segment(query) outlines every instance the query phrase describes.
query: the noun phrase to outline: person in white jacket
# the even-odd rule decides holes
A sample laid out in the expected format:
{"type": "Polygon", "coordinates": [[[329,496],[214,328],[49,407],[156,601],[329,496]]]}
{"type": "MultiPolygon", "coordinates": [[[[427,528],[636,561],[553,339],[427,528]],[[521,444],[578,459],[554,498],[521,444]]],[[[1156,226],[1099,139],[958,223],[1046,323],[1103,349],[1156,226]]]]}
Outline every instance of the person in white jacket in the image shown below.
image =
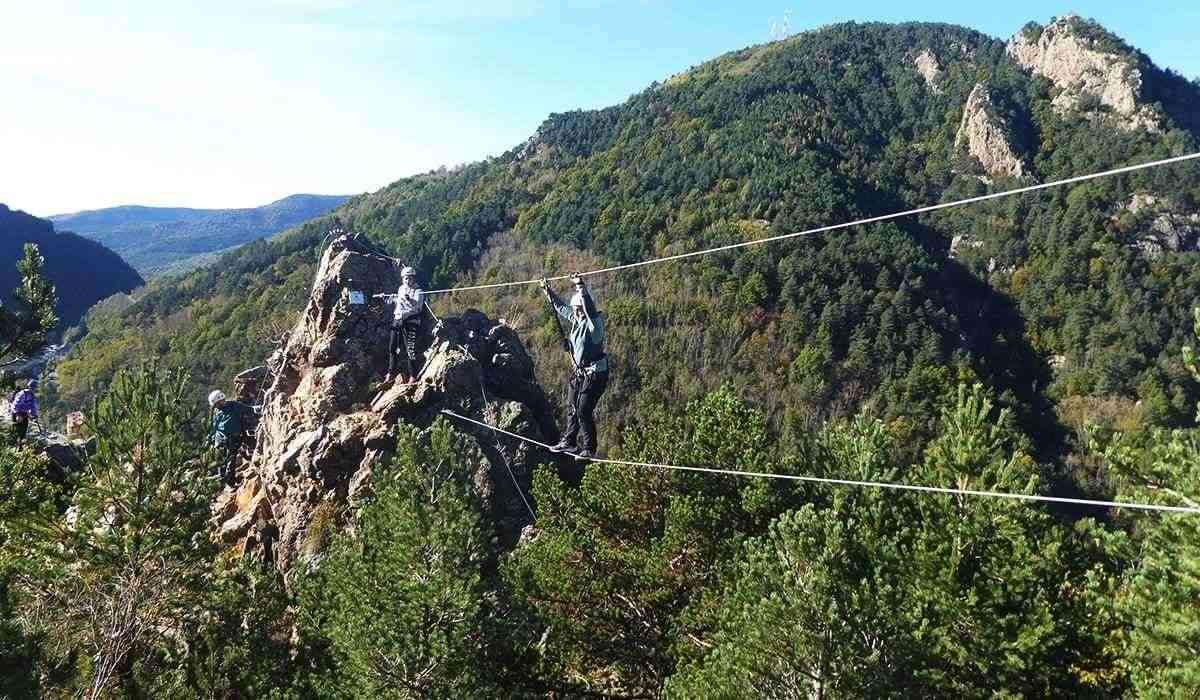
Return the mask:
{"type": "Polygon", "coordinates": [[[397,356],[400,351],[404,352],[405,361],[400,369],[400,375],[404,384],[415,381],[421,370],[416,353],[417,337],[420,329],[421,317],[425,302],[425,293],[416,282],[416,270],[410,266],[404,266],[401,272],[402,283],[396,294],[382,294],[377,296],[395,304],[389,344],[389,359],[388,374],[385,381],[392,381],[397,375],[397,356]]]}

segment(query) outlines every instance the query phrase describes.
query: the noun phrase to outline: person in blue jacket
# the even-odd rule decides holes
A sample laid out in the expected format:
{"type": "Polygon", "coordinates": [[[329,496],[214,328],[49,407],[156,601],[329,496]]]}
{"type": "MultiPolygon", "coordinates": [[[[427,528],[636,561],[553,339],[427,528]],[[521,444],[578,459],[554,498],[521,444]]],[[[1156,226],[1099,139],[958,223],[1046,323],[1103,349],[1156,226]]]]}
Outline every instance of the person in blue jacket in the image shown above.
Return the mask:
{"type": "Polygon", "coordinates": [[[572,359],[573,371],[569,386],[566,416],[566,428],[558,444],[552,447],[551,451],[572,453],[582,458],[594,458],[597,444],[594,410],[607,387],[609,376],[609,363],[605,348],[605,317],[597,308],[589,289],[579,276],[572,276],[575,291],[567,305],[550,289],[546,279],[541,279],[541,286],[555,312],[571,325],[566,340],[572,359]]]}
{"type": "Polygon", "coordinates": [[[237,467],[241,448],[256,418],[253,408],[238,401],[228,400],[222,391],[216,389],[210,393],[208,398],[210,406],[213,410],[211,436],[213,447],[223,453],[222,460],[218,467],[218,473],[225,485],[232,487],[236,484],[237,467]]]}

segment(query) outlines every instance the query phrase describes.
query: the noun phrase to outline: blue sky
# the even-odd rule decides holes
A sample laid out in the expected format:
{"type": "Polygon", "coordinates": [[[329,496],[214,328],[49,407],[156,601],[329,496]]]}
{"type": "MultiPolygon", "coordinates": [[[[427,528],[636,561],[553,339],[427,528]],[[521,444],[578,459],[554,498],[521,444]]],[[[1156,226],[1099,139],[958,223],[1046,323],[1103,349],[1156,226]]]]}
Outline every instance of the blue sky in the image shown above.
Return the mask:
{"type": "Polygon", "coordinates": [[[998,3],[843,1],[821,3],[774,1],[579,0],[411,1],[295,0],[176,2],[170,0],[4,2],[0,12],[0,202],[41,215],[124,204],[220,207],[253,206],[296,192],[348,194],[374,190],[403,176],[501,153],[526,139],[549,112],[616,104],[651,83],[725,52],[766,41],[785,21],[792,33],[839,21],[941,21],[969,26],[1005,39],[1027,22],[1071,12],[1095,18],[1156,61],[1191,78],[1200,76],[1200,3],[1156,0],[1063,5],[1017,0],[998,3]]]}

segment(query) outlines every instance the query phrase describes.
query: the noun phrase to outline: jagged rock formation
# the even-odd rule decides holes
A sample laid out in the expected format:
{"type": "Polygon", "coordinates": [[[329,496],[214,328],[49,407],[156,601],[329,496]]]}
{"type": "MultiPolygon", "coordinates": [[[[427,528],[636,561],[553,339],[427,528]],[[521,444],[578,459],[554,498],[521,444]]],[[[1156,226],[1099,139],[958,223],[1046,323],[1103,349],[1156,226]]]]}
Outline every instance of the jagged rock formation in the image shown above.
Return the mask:
{"type": "Polygon", "coordinates": [[[949,254],[951,258],[958,258],[966,249],[975,249],[980,248],[984,245],[983,241],[977,239],[977,237],[971,234],[958,234],[953,237],[949,249],[949,254]]]}
{"type": "Polygon", "coordinates": [[[914,65],[917,71],[923,78],[926,84],[933,93],[937,95],[941,94],[942,90],[938,83],[943,75],[943,71],[939,63],[937,58],[930,49],[926,48],[916,55],[913,59],[914,65]]]}
{"type": "Polygon", "coordinates": [[[1152,109],[1140,102],[1143,86],[1143,72],[1135,58],[1103,50],[1099,46],[1096,38],[1088,37],[1081,30],[1085,23],[1076,16],[1066,16],[1039,30],[1034,25],[1013,35],[1007,46],[1007,52],[1020,66],[1051,81],[1061,91],[1053,100],[1054,107],[1061,113],[1078,109],[1095,116],[1094,103],[1104,107],[1120,117],[1116,122],[1123,129],[1158,129],[1159,119],[1152,109]]]}
{"type": "MultiPolygon", "coordinates": [[[[219,538],[226,544],[266,555],[285,571],[305,557],[304,543],[313,539],[309,528],[328,527],[329,514],[369,493],[373,469],[395,448],[394,428],[399,421],[425,428],[446,409],[544,441],[558,438],[549,402],[533,377],[533,365],[515,331],[472,310],[457,318],[427,319],[423,328],[425,364],[418,382],[405,385],[380,383],[386,371],[390,308],[371,299],[371,295],[396,290],[399,268],[351,235],[333,240],[323,257],[305,311],[284,344],[269,360],[270,384],[265,393],[257,444],[238,493],[225,493],[214,508],[219,538]]],[[[469,477],[488,506],[502,541],[515,541],[528,517],[515,486],[527,491],[533,466],[547,457],[541,450],[511,439],[497,440],[494,432],[457,423],[455,427],[474,436],[483,456],[469,477]]]]}
{"type": "Polygon", "coordinates": [[[1137,240],[1132,245],[1146,258],[1155,259],[1167,252],[1194,252],[1200,250],[1200,213],[1189,213],[1181,212],[1172,207],[1170,203],[1156,196],[1146,193],[1137,193],[1121,209],[1141,218],[1150,220],[1148,226],[1140,226],[1137,240]]]}
{"type": "Polygon", "coordinates": [[[977,160],[991,176],[1025,177],[1028,173],[1023,158],[1018,155],[1012,144],[1010,136],[1010,124],[996,111],[987,88],[983,83],[977,83],[965,104],[962,119],[956,137],[956,147],[960,147],[965,143],[969,154],[977,160]]]}

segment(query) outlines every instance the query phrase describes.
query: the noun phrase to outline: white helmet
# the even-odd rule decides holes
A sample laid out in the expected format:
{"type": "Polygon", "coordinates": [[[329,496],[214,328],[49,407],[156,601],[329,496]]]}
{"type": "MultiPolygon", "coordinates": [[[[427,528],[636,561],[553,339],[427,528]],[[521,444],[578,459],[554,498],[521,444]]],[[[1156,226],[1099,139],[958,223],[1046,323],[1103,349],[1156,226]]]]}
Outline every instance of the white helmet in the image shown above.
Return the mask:
{"type": "Polygon", "coordinates": [[[219,403],[225,400],[226,398],[225,394],[220,390],[213,390],[208,397],[210,407],[215,407],[219,403]]]}
{"type": "Polygon", "coordinates": [[[584,301],[583,296],[581,291],[576,291],[572,296],[570,300],[570,307],[584,307],[584,301]]]}
{"type": "Polygon", "coordinates": [[[412,277],[416,275],[416,269],[410,266],[404,266],[401,271],[402,278],[412,277]]]}

